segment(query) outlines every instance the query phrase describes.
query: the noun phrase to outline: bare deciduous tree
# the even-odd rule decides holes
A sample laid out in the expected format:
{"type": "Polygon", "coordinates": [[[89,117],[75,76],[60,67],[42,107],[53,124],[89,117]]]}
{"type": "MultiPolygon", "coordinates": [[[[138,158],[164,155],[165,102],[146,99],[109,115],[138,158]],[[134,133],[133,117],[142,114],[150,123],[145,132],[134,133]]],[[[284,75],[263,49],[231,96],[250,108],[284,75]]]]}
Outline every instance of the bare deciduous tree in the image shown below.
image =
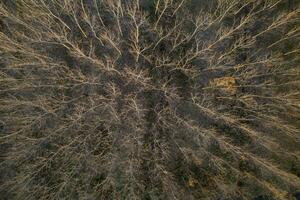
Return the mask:
{"type": "Polygon", "coordinates": [[[0,199],[201,199],[296,199],[300,190],[300,84],[299,52],[300,48],[300,9],[298,1],[278,0],[52,0],[7,0],[0,2],[0,142],[1,146],[0,185],[0,199]]]}

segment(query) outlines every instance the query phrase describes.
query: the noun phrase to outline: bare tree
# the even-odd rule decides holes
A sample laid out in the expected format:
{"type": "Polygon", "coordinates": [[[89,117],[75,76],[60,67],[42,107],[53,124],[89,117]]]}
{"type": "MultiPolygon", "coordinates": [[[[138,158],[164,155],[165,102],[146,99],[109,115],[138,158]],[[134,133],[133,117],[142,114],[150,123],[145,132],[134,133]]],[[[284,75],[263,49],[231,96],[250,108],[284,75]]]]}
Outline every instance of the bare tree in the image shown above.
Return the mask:
{"type": "Polygon", "coordinates": [[[300,67],[300,9],[298,1],[278,0],[50,0],[5,0],[0,2],[0,161],[0,199],[177,199],[181,200],[190,199],[296,199],[300,191],[300,67]]]}

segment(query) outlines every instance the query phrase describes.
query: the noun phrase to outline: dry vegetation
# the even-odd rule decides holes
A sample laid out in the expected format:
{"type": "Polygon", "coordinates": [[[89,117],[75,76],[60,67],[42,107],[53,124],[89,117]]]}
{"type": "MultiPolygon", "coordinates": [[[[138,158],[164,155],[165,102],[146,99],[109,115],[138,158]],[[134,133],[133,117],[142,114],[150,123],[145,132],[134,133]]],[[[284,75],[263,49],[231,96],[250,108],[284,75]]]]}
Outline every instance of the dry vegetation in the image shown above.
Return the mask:
{"type": "Polygon", "coordinates": [[[195,199],[216,200],[264,200],[268,199],[283,200],[299,198],[300,186],[300,55],[300,9],[298,0],[91,0],[1,0],[0,6],[0,199],[6,200],[21,199],[96,199],[191,200],[195,199]]]}

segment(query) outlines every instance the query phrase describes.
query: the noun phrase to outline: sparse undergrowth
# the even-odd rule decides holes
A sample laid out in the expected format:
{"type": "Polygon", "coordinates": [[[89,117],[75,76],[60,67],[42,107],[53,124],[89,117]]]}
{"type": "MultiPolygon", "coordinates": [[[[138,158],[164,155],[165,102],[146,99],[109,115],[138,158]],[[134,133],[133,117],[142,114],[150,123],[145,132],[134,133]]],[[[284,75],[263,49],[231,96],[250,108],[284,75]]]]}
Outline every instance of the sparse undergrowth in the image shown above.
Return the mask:
{"type": "Polygon", "coordinates": [[[300,9],[298,0],[87,0],[2,0],[0,6],[0,199],[101,199],[186,200],[201,199],[210,200],[267,199],[282,200],[299,198],[300,186],[300,55],[300,9]]]}

